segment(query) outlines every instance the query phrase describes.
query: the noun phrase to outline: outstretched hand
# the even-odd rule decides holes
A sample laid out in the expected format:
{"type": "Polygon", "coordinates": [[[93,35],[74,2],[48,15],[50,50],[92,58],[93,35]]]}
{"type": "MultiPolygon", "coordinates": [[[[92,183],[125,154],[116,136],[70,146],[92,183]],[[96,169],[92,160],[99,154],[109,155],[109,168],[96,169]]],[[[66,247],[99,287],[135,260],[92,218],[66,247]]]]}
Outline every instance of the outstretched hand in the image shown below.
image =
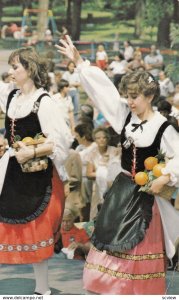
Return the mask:
{"type": "Polygon", "coordinates": [[[64,55],[74,62],[77,65],[83,62],[83,60],[75,46],[74,46],[72,41],[69,35],[65,35],[65,39],[60,39],[60,42],[62,45],[63,46],[57,45],[54,46],[58,49],[57,51],[64,55]]]}

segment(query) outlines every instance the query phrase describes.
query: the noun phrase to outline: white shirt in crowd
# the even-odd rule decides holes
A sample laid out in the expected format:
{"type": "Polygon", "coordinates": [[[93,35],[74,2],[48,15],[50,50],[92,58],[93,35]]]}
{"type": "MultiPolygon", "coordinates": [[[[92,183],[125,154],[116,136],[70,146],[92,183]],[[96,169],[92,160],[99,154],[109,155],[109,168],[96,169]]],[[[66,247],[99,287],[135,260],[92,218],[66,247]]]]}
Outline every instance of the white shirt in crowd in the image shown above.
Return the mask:
{"type": "Polygon", "coordinates": [[[172,82],[169,78],[165,78],[164,80],[160,80],[158,81],[160,86],[160,92],[161,96],[167,97],[171,94],[174,93],[174,86],[172,82]]]}
{"type": "MultiPolygon", "coordinates": [[[[80,80],[79,75],[75,70],[73,73],[68,72],[70,71],[65,71],[62,76],[62,79],[64,79],[68,81],[70,85],[76,84],[80,84],[80,80]]],[[[70,87],[70,90],[75,90],[78,88],[74,87],[70,87]]]]}
{"type": "Polygon", "coordinates": [[[128,60],[133,58],[134,52],[134,50],[132,46],[129,46],[125,48],[124,53],[124,57],[127,62],[128,60]]]}
{"type": "Polygon", "coordinates": [[[96,59],[99,60],[106,60],[107,59],[107,55],[106,51],[97,51],[96,54],[96,59]]]}
{"type": "Polygon", "coordinates": [[[114,74],[112,75],[121,74],[125,74],[126,72],[125,67],[126,69],[127,64],[126,60],[121,60],[123,61],[112,61],[110,65],[109,64],[109,68],[110,68],[112,73],[114,74]]]}
{"type": "Polygon", "coordinates": [[[74,105],[73,105],[71,96],[61,97],[63,96],[59,93],[58,93],[54,95],[53,94],[52,98],[55,102],[58,108],[62,114],[64,118],[67,123],[68,125],[69,123],[69,113],[73,111],[74,111],[74,105]]]}
{"type": "MultiPolygon", "coordinates": [[[[153,55],[149,54],[144,57],[144,63],[146,64],[150,64],[148,65],[163,63],[163,56],[159,53],[155,54],[157,55],[153,55]]],[[[161,68],[157,68],[155,67],[149,70],[149,72],[155,77],[157,77],[159,75],[160,69],[161,68]]]]}

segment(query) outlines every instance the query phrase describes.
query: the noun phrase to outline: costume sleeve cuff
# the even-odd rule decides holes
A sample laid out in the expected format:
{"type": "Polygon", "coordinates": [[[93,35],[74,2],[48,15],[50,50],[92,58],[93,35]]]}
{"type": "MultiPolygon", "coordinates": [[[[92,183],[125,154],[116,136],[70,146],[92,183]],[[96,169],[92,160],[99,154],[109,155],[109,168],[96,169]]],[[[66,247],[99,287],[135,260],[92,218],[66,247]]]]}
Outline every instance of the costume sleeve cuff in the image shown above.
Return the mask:
{"type": "Polygon", "coordinates": [[[176,175],[168,171],[167,168],[165,168],[161,170],[162,174],[165,175],[169,175],[170,176],[170,180],[168,184],[166,185],[173,186],[179,186],[179,182],[177,185],[178,180],[176,175]]]}
{"type": "Polygon", "coordinates": [[[90,61],[88,60],[84,60],[83,62],[76,66],[78,67],[76,68],[79,73],[81,72],[81,70],[85,68],[90,66],[90,61]]]}

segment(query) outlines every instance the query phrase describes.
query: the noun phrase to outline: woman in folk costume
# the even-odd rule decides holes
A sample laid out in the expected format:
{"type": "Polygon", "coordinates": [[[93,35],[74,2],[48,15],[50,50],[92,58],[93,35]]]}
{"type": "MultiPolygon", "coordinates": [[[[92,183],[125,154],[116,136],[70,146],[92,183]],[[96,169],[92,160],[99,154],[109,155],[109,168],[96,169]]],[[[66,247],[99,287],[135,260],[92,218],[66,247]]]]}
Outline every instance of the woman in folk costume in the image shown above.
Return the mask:
{"type": "Polygon", "coordinates": [[[121,134],[122,151],[121,164],[123,172],[118,175],[105,197],[104,203],[98,216],[92,238],[93,246],[88,255],[84,270],[84,287],[88,292],[96,294],[165,294],[165,258],[163,232],[164,231],[166,254],[170,258],[175,254],[175,242],[179,235],[179,231],[174,225],[179,221],[179,212],[174,209],[170,203],[158,195],[165,185],[179,186],[179,155],[177,151],[179,144],[179,135],[175,130],[159,112],[153,112],[151,104],[152,100],[159,96],[159,85],[147,71],[135,71],[123,77],[120,90],[127,100],[127,105],[121,98],[118,92],[105,74],[98,68],[90,66],[88,60],[84,62],[68,36],[66,41],[60,39],[61,45],[56,46],[59,52],[73,60],[77,65],[83,87],[98,108],[117,132],[121,134]],[[139,187],[133,181],[136,172],[144,170],[144,161],[147,157],[157,155],[159,149],[166,153],[167,157],[171,158],[163,169],[163,174],[152,182],[150,189],[150,194],[138,192],[139,187]],[[163,230],[161,223],[162,218],[163,230]]]}
{"type": "Polygon", "coordinates": [[[49,86],[48,74],[45,62],[40,57],[32,47],[17,49],[9,56],[9,63],[11,66],[10,72],[17,88],[12,90],[7,98],[5,96],[10,85],[1,87],[0,102],[2,108],[6,114],[5,119],[6,135],[10,148],[3,156],[0,161],[0,167],[1,171],[0,178],[0,264],[33,264],[36,281],[35,293],[40,294],[51,294],[48,282],[48,258],[52,256],[54,252],[54,245],[59,233],[64,204],[64,200],[63,183],[59,176],[62,175],[63,162],[66,159],[71,142],[71,136],[65,121],[56,114],[56,109],[47,91],[49,86]],[[30,160],[36,158],[47,157],[48,162],[46,169],[37,171],[36,166],[34,172],[23,172],[21,165],[30,160]],[[22,141],[25,137],[32,138],[40,133],[46,138],[45,142],[41,144],[36,148],[27,146],[21,141],[17,142],[19,150],[15,151],[13,148],[17,135],[22,141]]]}

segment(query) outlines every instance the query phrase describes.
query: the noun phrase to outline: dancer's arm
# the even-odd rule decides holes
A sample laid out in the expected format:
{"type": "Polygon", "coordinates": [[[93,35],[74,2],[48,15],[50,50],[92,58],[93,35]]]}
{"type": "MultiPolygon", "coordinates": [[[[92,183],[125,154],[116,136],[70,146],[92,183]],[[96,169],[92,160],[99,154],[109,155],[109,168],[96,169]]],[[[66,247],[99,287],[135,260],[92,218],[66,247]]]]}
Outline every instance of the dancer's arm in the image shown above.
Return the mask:
{"type": "Polygon", "coordinates": [[[77,66],[77,69],[79,73],[82,86],[88,95],[90,99],[94,102],[95,106],[101,111],[107,120],[109,122],[116,132],[120,133],[125,121],[126,117],[129,112],[129,108],[125,103],[121,101],[121,98],[117,90],[113,84],[103,71],[98,68],[99,67],[91,66],[89,61],[84,61],[76,48],[73,44],[69,36],[66,36],[65,40],[61,39],[60,41],[61,45],[56,45],[56,47],[60,53],[64,55],[74,62],[77,66]]]}

